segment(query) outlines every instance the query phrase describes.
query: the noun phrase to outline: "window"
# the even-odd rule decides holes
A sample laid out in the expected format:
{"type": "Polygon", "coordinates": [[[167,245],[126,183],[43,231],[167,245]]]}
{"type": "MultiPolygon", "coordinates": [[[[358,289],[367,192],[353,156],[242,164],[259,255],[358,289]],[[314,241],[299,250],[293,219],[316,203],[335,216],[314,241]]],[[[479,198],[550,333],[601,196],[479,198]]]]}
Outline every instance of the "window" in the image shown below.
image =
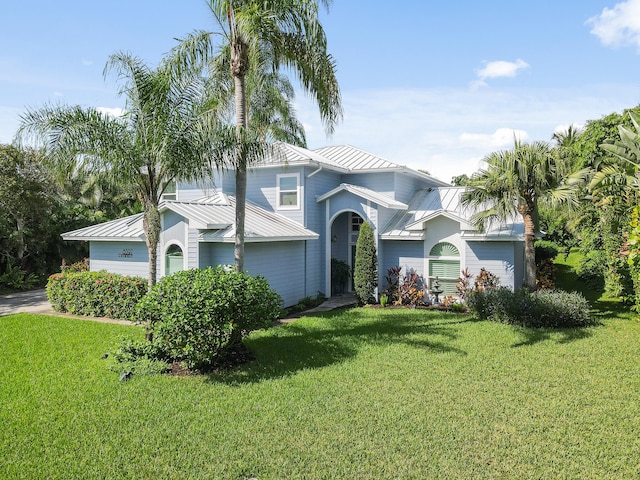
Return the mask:
{"type": "Polygon", "coordinates": [[[446,242],[442,242],[435,245],[431,250],[429,256],[429,288],[430,290],[437,276],[439,283],[444,295],[455,295],[457,292],[457,280],[460,276],[461,267],[460,269],[459,250],[453,245],[446,242]]]}
{"type": "Polygon", "coordinates": [[[278,175],[277,179],[278,193],[278,208],[283,209],[297,209],[300,207],[299,200],[299,174],[293,174],[289,175],[278,175]]]}
{"type": "Polygon", "coordinates": [[[177,244],[172,244],[167,248],[165,256],[165,275],[167,276],[180,271],[184,270],[184,258],[182,249],[177,244]]]}
{"type": "Polygon", "coordinates": [[[161,200],[171,200],[175,201],[177,198],[177,185],[175,181],[170,181],[166,186],[161,198],[161,200]]]}
{"type": "Polygon", "coordinates": [[[359,232],[360,228],[360,226],[364,223],[364,219],[356,213],[352,213],[351,218],[351,228],[352,232],[359,232]]]}

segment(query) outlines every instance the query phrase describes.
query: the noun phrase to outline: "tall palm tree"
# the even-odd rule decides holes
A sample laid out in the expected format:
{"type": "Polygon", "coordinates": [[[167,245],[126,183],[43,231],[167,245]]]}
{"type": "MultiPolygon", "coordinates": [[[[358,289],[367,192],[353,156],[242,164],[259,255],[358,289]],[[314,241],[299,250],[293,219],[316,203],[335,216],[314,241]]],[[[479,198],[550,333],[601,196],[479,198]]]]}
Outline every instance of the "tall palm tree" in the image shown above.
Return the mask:
{"type": "MultiPolygon", "coordinates": [[[[248,78],[253,75],[254,84],[267,80],[269,74],[278,72],[281,66],[296,74],[303,87],[318,103],[321,118],[329,134],[342,116],[340,95],[333,58],[327,52],[326,36],[319,21],[318,2],[314,0],[209,0],[210,9],[221,30],[217,51],[213,35],[209,32],[196,32],[184,39],[177,49],[184,60],[192,64],[206,62],[213,77],[219,76],[224,68],[224,74],[233,80],[233,114],[235,121],[236,144],[233,154],[236,184],[236,229],[234,255],[235,269],[242,272],[244,266],[244,232],[246,197],[247,168],[251,161],[264,152],[264,140],[257,131],[250,128],[252,113],[249,109],[248,78]]],[[[320,0],[327,9],[331,0],[320,0]]]]}
{"type": "Polygon", "coordinates": [[[574,189],[579,177],[568,176],[564,163],[553,148],[545,142],[522,143],[516,140],[514,149],[495,152],[486,157],[487,168],[472,175],[467,188],[462,195],[462,203],[479,211],[472,216],[472,220],[478,229],[483,230],[492,223],[506,220],[520,215],[524,221],[525,249],[525,285],[532,290],[536,288],[535,239],[538,202],[556,203],[573,200],[574,189]]]}
{"type": "Polygon", "coordinates": [[[40,109],[27,111],[22,117],[17,137],[20,142],[30,141],[43,142],[47,161],[60,172],[82,171],[99,173],[115,183],[133,189],[143,206],[143,222],[149,258],[148,282],[151,287],[156,281],[157,250],[160,232],[159,202],[166,187],[176,179],[193,179],[202,177],[206,165],[215,157],[216,118],[206,106],[207,89],[201,78],[187,74],[176,76],[170,67],[170,61],[164,62],[156,69],[151,69],[136,57],[119,52],[110,57],[105,68],[105,75],[114,72],[123,83],[120,93],[127,100],[123,117],[112,117],[94,109],[77,106],[46,106],[40,109]]]}

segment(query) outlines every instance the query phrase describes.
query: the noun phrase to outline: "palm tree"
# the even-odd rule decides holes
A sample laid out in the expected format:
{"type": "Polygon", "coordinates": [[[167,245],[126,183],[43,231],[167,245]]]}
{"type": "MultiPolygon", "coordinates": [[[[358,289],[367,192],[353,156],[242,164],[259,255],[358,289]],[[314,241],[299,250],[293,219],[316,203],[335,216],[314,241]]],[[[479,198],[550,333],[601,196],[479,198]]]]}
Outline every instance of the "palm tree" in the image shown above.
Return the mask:
{"type": "MultiPolygon", "coordinates": [[[[193,65],[205,62],[213,78],[225,75],[233,80],[233,115],[235,119],[236,144],[232,154],[236,183],[236,229],[234,255],[235,269],[242,272],[244,266],[244,225],[246,198],[247,166],[265,152],[264,140],[259,131],[252,130],[252,113],[249,109],[248,78],[253,76],[254,87],[259,91],[265,91],[257,85],[284,66],[297,75],[303,87],[318,103],[321,117],[328,133],[332,133],[334,127],[343,114],[333,58],[327,52],[326,36],[319,20],[317,1],[294,1],[210,0],[210,9],[221,30],[220,49],[214,54],[213,34],[209,32],[195,32],[180,43],[176,51],[187,64],[193,65]]],[[[322,4],[328,9],[331,0],[321,0],[322,4]]]]}
{"type": "Polygon", "coordinates": [[[182,179],[200,178],[214,155],[215,145],[213,135],[217,133],[214,115],[204,105],[208,97],[206,86],[199,77],[187,74],[176,76],[169,66],[169,61],[163,63],[156,69],[149,68],[139,59],[123,52],[110,56],[105,69],[105,75],[113,71],[124,84],[120,92],[126,99],[125,114],[121,117],[112,117],[91,108],[84,109],[78,106],[49,106],[36,110],[28,110],[22,117],[17,136],[20,142],[32,140],[43,142],[47,159],[58,172],[84,171],[104,175],[112,182],[134,190],[143,207],[143,223],[149,257],[149,287],[156,282],[156,265],[160,228],[159,202],[166,187],[177,178],[182,179]]]}
{"type": "Polygon", "coordinates": [[[516,140],[514,149],[495,152],[486,157],[487,168],[472,175],[467,188],[462,195],[462,203],[478,210],[471,219],[479,230],[484,230],[490,223],[503,221],[520,215],[524,221],[525,249],[525,285],[532,290],[536,287],[535,239],[538,202],[548,202],[552,204],[573,200],[574,187],[580,177],[568,176],[565,165],[555,150],[547,142],[522,143],[516,140]]]}

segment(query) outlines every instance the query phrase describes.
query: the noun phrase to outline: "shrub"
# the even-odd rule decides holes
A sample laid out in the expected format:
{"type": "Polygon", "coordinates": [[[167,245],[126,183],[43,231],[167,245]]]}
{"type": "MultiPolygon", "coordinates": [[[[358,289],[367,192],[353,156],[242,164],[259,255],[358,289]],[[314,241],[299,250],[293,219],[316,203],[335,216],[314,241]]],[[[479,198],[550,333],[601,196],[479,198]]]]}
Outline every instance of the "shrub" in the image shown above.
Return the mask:
{"type": "Polygon", "coordinates": [[[46,288],[48,298],[54,310],[69,313],[81,315],[133,320],[135,316],[137,302],[147,293],[147,281],[140,277],[131,277],[108,273],[104,271],[97,272],[81,271],[56,274],[50,276],[46,288]]]}
{"type": "Polygon", "coordinates": [[[186,270],[161,279],[140,302],[138,308],[138,320],[147,322],[156,352],[162,352],[161,358],[176,362],[184,362],[188,368],[205,370],[213,366],[241,343],[243,337],[253,330],[268,327],[280,316],[282,299],[261,276],[253,277],[245,273],[239,273],[232,270],[228,271],[219,266],[214,269],[210,267],[203,270],[186,270]]]}
{"type": "Polygon", "coordinates": [[[356,255],[354,271],[354,285],[355,291],[361,303],[368,303],[375,302],[375,290],[378,284],[377,256],[375,246],[372,227],[369,223],[365,222],[360,226],[359,236],[356,245],[356,255]]]}
{"type": "Polygon", "coordinates": [[[348,281],[351,277],[352,274],[350,265],[344,261],[340,260],[336,258],[331,258],[331,270],[332,292],[333,294],[342,293],[344,292],[348,281]]]}
{"type": "Polygon", "coordinates": [[[12,261],[8,260],[6,264],[5,271],[4,273],[0,274],[0,289],[5,288],[12,290],[28,290],[34,287],[38,284],[38,277],[33,273],[29,273],[20,268],[18,265],[14,265],[12,261]]]}
{"type": "Polygon", "coordinates": [[[590,290],[602,291],[604,288],[605,264],[606,266],[605,253],[603,250],[590,250],[584,257],[576,268],[576,273],[580,281],[590,290]]]}
{"type": "Polygon", "coordinates": [[[576,292],[567,292],[560,290],[542,290],[531,293],[526,289],[520,289],[513,292],[504,286],[496,289],[470,292],[467,297],[467,305],[471,312],[480,319],[526,327],[551,328],[581,327],[595,324],[587,300],[580,294],[576,292]]]}
{"type": "Polygon", "coordinates": [[[547,260],[553,260],[557,257],[560,252],[560,247],[555,243],[550,241],[544,240],[537,240],[535,243],[535,255],[536,263],[539,264],[547,260]]]}

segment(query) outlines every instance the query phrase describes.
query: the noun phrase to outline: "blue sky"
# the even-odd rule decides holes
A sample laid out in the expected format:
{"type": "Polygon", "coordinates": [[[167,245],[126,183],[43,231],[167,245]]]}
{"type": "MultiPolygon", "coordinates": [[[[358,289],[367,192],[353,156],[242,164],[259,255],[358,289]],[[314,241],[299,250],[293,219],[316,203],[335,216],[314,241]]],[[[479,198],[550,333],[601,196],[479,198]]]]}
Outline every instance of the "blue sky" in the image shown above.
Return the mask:
{"type": "MultiPolygon", "coordinates": [[[[347,143],[413,168],[423,169],[448,182],[453,175],[476,172],[486,154],[513,146],[514,134],[524,141],[550,140],[552,132],[640,104],[640,0],[520,0],[434,2],[427,0],[401,2],[337,0],[328,14],[322,14],[330,51],[336,60],[346,118],[327,139],[313,103],[302,93],[297,98],[298,117],[306,125],[309,148],[347,143]]],[[[0,144],[12,141],[22,111],[49,103],[77,104],[110,109],[122,108],[115,78],[103,78],[103,67],[109,54],[122,50],[136,54],[152,66],[176,44],[176,39],[195,29],[216,29],[204,0],[185,0],[178,2],[139,0],[100,2],[24,0],[3,5],[3,27],[0,32],[0,144]]]]}

